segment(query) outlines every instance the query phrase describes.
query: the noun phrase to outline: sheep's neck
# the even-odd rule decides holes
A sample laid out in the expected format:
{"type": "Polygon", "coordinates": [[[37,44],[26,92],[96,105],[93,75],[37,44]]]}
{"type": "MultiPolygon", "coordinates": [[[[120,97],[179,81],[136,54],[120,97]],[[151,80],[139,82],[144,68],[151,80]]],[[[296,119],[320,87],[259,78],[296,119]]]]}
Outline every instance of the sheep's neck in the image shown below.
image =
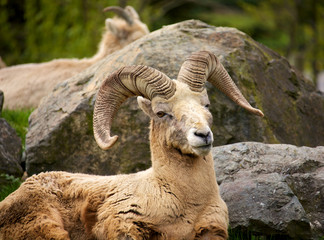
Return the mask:
{"type": "Polygon", "coordinates": [[[119,39],[113,34],[109,32],[106,32],[103,36],[101,41],[99,45],[97,53],[92,57],[90,59],[91,61],[96,62],[104,58],[110,54],[114,52],[123,48],[123,44],[120,43],[123,42],[119,39]]]}
{"type": "Polygon", "coordinates": [[[178,191],[179,196],[181,196],[181,192],[185,193],[184,198],[196,198],[201,199],[205,195],[209,195],[213,192],[218,194],[218,186],[216,180],[212,157],[211,153],[204,157],[200,157],[181,154],[178,150],[167,146],[160,141],[159,132],[151,128],[151,153],[152,165],[154,177],[166,182],[169,184],[173,191],[178,191]]]}

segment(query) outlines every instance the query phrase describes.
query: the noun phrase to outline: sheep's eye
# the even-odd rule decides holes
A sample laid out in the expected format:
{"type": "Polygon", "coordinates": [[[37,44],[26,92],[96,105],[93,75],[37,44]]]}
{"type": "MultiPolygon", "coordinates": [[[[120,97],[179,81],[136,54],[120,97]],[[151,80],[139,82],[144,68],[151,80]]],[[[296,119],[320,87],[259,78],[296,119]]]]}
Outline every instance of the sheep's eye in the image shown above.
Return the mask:
{"type": "Polygon", "coordinates": [[[160,118],[164,117],[166,114],[165,112],[161,111],[157,112],[156,115],[160,118]]]}
{"type": "Polygon", "coordinates": [[[210,106],[210,104],[206,104],[205,107],[206,108],[208,109],[210,106]]]}

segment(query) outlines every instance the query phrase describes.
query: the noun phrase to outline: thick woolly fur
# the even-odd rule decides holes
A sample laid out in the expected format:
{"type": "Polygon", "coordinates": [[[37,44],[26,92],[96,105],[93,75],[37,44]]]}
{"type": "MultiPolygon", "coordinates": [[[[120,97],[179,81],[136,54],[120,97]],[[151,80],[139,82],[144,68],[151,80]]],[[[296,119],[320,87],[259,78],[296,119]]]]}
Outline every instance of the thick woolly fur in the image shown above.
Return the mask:
{"type": "Polygon", "coordinates": [[[106,19],[106,28],[101,40],[98,51],[92,58],[74,59],[56,59],[49,62],[41,63],[37,64],[33,63],[13,66],[0,69],[0,88],[4,93],[5,97],[4,108],[13,109],[37,107],[43,97],[47,96],[54,88],[59,83],[81,72],[93,64],[110,54],[122,48],[132,42],[149,33],[147,26],[141,22],[136,12],[130,7],[125,7],[132,16],[134,21],[132,25],[130,25],[123,19],[116,17],[112,19],[106,19]]]}
{"type": "Polygon", "coordinates": [[[0,240],[16,239],[101,239],[183,239],[187,240],[196,239],[227,239],[228,215],[226,205],[220,196],[213,165],[213,160],[210,152],[212,138],[202,140],[201,130],[205,132],[206,137],[211,121],[211,115],[206,106],[209,102],[206,91],[199,93],[194,93],[184,83],[176,82],[176,94],[168,100],[157,98],[152,101],[139,97],[138,101],[141,108],[151,118],[150,137],[152,167],[148,170],[129,175],[99,176],[61,172],[48,172],[33,176],[26,180],[18,190],[7,197],[0,205],[0,240]],[[194,134],[191,129],[197,129],[194,134]]]}

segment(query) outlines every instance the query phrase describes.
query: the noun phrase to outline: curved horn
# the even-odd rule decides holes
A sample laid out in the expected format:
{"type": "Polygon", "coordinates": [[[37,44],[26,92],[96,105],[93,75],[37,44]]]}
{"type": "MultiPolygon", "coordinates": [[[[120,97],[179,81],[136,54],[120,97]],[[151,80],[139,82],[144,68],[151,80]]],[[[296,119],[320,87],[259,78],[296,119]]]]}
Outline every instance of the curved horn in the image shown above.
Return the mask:
{"type": "Polygon", "coordinates": [[[132,25],[134,21],[133,19],[123,8],[115,6],[110,6],[112,7],[108,7],[104,9],[103,8],[103,12],[111,11],[115,13],[122,18],[129,24],[127,25],[132,25]]]}
{"type": "Polygon", "coordinates": [[[221,63],[215,55],[207,51],[200,51],[192,54],[182,65],[178,75],[178,81],[181,81],[187,83],[192,91],[199,92],[203,91],[206,80],[210,82],[231,99],[240,106],[246,109],[252,113],[262,117],[265,115],[260,110],[252,107],[245,98],[235,84],[221,63]]]}
{"type": "Polygon", "coordinates": [[[123,67],[109,76],[102,84],[99,90],[95,104],[93,120],[94,134],[97,144],[104,150],[109,149],[117,140],[119,136],[110,136],[110,130],[113,118],[122,103],[128,98],[134,96],[142,96],[150,100],[157,96],[168,99],[174,95],[175,91],[175,85],[170,78],[158,70],[145,66],[130,66],[128,67],[123,67]]]}

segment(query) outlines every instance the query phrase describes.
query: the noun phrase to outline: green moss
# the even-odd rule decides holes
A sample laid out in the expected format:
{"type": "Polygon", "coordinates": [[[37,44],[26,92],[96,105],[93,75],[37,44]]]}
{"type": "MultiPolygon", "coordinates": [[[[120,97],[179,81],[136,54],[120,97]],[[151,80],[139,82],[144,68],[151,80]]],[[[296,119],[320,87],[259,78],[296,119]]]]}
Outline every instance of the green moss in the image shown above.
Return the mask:
{"type": "Polygon", "coordinates": [[[28,119],[30,115],[34,109],[24,109],[12,110],[4,109],[2,112],[1,117],[5,119],[16,131],[17,135],[22,139],[22,145],[24,148],[25,144],[25,137],[27,132],[28,124],[28,119]]]}
{"type": "MultiPolygon", "coordinates": [[[[262,97],[256,86],[255,82],[252,80],[255,79],[254,73],[251,69],[250,63],[247,62],[245,56],[240,56],[242,53],[238,50],[229,54],[227,59],[233,66],[233,71],[235,71],[235,75],[239,78],[238,86],[243,90],[245,96],[253,96],[253,100],[255,101],[254,107],[259,109],[265,113],[263,106],[262,97]],[[244,59],[240,60],[237,59],[244,59]]],[[[273,57],[269,53],[265,51],[257,45],[253,39],[246,37],[245,40],[246,48],[251,49],[246,53],[253,51],[259,51],[263,54],[258,54],[263,57],[262,62],[268,63],[273,57]]],[[[262,120],[264,123],[265,128],[263,134],[266,138],[268,143],[280,143],[273,132],[271,126],[268,121],[267,116],[265,116],[262,120]]]]}
{"type": "Polygon", "coordinates": [[[86,116],[87,128],[86,135],[93,135],[93,113],[91,112],[86,112],[86,116]]]}

